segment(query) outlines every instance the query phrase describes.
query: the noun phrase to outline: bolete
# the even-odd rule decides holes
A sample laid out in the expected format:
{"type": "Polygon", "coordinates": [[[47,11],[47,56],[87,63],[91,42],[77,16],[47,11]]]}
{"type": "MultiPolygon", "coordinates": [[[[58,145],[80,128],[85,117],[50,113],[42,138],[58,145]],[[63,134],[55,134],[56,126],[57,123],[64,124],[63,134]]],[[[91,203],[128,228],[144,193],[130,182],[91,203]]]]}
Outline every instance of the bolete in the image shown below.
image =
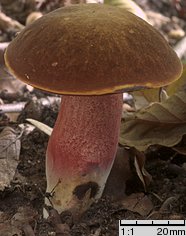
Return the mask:
{"type": "Polygon", "coordinates": [[[15,77],[39,89],[63,95],[61,106],[57,120],[48,144],[46,159],[47,192],[52,192],[44,202],[61,212],[65,210],[70,210],[74,213],[80,214],[88,206],[88,202],[101,197],[106,181],[113,164],[117,148],[122,108],[122,91],[134,90],[142,88],[154,88],[166,85],[177,79],[181,74],[182,66],[176,54],[161,35],[150,25],[138,17],[122,9],[116,7],[98,4],[81,4],[58,9],[40,18],[32,24],[27,26],[9,45],[5,55],[6,65],[15,77]]]}

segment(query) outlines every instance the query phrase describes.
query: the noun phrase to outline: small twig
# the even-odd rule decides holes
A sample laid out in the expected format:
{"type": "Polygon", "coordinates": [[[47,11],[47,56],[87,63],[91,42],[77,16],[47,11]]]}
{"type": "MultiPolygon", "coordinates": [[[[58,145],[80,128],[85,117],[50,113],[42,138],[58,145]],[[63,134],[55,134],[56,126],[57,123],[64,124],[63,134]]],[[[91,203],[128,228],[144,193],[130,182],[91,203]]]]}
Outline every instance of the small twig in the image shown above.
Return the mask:
{"type": "Polygon", "coordinates": [[[1,30],[6,31],[8,29],[13,29],[19,31],[21,31],[24,27],[23,25],[18,22],[19,21],[14,20],[6,15],[2,12],[0,12],[0,29],[3,29],[1,30]]]}
{"type": "Polygon", "coordinates": [[[50,204],[50,206],[45,204],[44,207],[48,215],[50,216],[50,212],[53,208],[53,204],[50,199],[51,198],[53,197],[55,193],[55,189],[57,186],[61,181],[60,179],[59,179],[55,186],[53,188],[50,192],[43,193],[41,189],[39,187],[39,190],[43,197],[48,199],[48,200],[50,204]]]}
{"type": "Polygon", "coordinates": [[[158,194],[157,194],[153,192],[150,192],[153,196],[157,198],[162,204],[163,200],[158,194]]]}
{"type": "Polygon", "coordinates": [[[52,201],[49,199],[54,197],[52,196],[54,196],[56,187],[61,183],[61,182],[60,178],[58,181],[51,191],[52,192],[47,192],[46,191],[45,196],[49,201],[52,207],[53,207],[52,201]]]}
{"type": "MultiPolygon", "coordinates": [[[[0,114],[5,113],[14,113],[21,112],[24,108],[26,104],[26,102],[18,102],[20,103],[16,103],[4,104],[0,105],[0,114]]],[[[47,98],[42,98],[38,99],[38,102],[42,102],[40,103],[44,106],[48,106],[51,105],[56,102],[57,103],[61,101],[61,98],[59,97],[45,97],[47,98]]]]}
{"type": "Polygon", "coordinates": [[[54,129],[45,124],[36,120],[32,119],[31,119],[27,118],[29,119],[25,119],[37,128],[49,136],[51,136],[53,130],[54,129]]]}
{"type": "Polygon", "coordinates": [[[26,102],[18,102],[20,103],[5,104],[0,105],[0,114],[5,113],[17,113],[21,112],[24,108],[26,104],[26,102]]]}

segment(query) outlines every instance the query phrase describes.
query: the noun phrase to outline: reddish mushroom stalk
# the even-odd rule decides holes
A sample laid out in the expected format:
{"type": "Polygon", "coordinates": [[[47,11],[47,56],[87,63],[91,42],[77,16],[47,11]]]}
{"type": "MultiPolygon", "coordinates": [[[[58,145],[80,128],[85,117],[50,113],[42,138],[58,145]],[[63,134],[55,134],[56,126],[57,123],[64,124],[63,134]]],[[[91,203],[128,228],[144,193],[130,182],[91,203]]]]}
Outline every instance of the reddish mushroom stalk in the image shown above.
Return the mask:
{"type": "Polygon", "coordinates": [[[53,189],[53,194],[50,200],[46,199],[46,204],[51,205],[60,212],[66,209],[71,209],[74,211],[80,210],[81,204],[88,190],[91,198],[99,198],[101,195],[106,181],[111,169],[113,163],[117,148],[122,106],[122,94],[113,94],[115,95],[91,96],[63,96],[60,111],[52,134],[49,141],[47,152],[47,163],[46,167],[47,179],[47,192],[51,192],[53,189]]]}

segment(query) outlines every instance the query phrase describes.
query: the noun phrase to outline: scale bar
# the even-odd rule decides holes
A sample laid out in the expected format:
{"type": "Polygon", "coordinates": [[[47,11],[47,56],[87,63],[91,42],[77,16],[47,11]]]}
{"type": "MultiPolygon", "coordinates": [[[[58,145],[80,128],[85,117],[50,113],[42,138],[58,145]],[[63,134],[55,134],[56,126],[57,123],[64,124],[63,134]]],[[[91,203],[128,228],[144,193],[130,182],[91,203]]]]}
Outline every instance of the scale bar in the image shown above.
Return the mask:
{"type": "Polygon", "coordinates": [[[185,220],[154,220],[156,221],[150,220],[136,220],[138,221],[130,220],[120,220],[119,222],[120,226],[152,226],[150,227],[155,226],[184,226],[186,225],[185,220]]]}

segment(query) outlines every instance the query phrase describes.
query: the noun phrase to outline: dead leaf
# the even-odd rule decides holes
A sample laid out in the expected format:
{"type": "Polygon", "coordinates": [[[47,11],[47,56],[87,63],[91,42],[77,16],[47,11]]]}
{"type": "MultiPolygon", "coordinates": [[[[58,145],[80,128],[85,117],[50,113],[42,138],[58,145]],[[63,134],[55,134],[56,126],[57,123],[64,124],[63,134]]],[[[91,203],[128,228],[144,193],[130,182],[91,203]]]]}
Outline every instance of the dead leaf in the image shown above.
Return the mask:
{"type": "Polygon", "coordinates": [[[183,66],[183,72],[180,78],[176,81],[167,86],[166,90],[168,95],[170,96],[184,89],[186,89],[186,64],[184,65],[183,66]]]}
{"type": "Polygon", "coordinates": [[[44,132],[46,134],[50,136],[51,136],[52,131],[53,129],[47,125],[36,120],[28,118],[29,119],[25,119],[28,121],[40,130],[44,132]]]}
{"type": "Polygon", "coordinates": [[[181,142],[177,145],[171,148],[173,149],[173,150],[180,154],[185,156],[186,159],[186,136],[185,134],[182,138],[181,142]]]}
{"type": "Polygon", "coordinates": [[[38,215],[38,213],[32,208],[28,206],[23,206],[25,207],[19,207],[17,211],[13,216],[11,220],[11,225],[16,227],[20,228],[25,224],[33,223],[36,219],[36,218],[38,215]]]}
{"type": "Polygon", "coordinates": [[[12,181],[16,171],[19,159],[21,143],[20,142],[20,134],[16,133],[17,132],[13,129],[9,127],[7,127],[3,129],[3,130],[0,134],[0,190],[3,191],[5,187],[9,186],[11,181],[12,181]]]}
{"type": "Polygon", "coordinates": [[[115,160],[112,168],[106,183],[105,188],[103,194],[103,196],[109,196],[113,201],[117,201],[121,199],[126,195],[125,193],[126,183],[128,179],[132,176],[131,170],[129,162],[129,151],[125,149],[122,147],[118,147],[118,148],[115,160]]]}
{"type": "Polygon", "coordinates": [[[133,117],[128,120],[122,120],[120,136],[119,143],[125,146],[134,147],[140,151],[145,151],[149,146],[154,145],[160,145],[169,147],[173,147],[181,141],[183,135],[186,134],[186,91],[181,91],[175,94],[165,101],[161,103],[155,103],[150,106],[135,113],[133,117]]]}
{"type": "Polygon", "coordinates": [[[129,117],[133,117],[134,113],[135,112],[136,112],[135,108],[132,107],[125,103],[123,104],[122,117],[123,118],[126,120],[131,118],[129,117]]]}
{"type": "Polygon", "coordinates": [[[171,205],[179,200],[178,199],[177,197],[170,197],[166,199],[159,210],[159,212],[170,212],[171,205]]]}
{"type": "Polygon", "coordinates": [[[134,148],[133,147],[133,152],[135,157],[134,160],[134,165],[138,176],[142,183],[144,187],[145,192],[147,192],[147,188],[149,185],[152,179],[152,176],[146,171],[145,166],[145,162],[146,158],[143,152],[140,152],[134,148]]]}
{"type": "Polygon", "coordinates": [[[156,89],[144,89],[139,91],[135,91],[131,93],[133,95],[135,103],[135,107],[137,111],[138,110],[142,108],[147,107],[150,103],[155,102],[159,102],[160,98],[160,89],[158,88],[154,88],[156,89]]]}
{"type": "Polygon", "coordinates": [[[125,9],[129,11],[146,21],[147,21],[147,17],[145,12],[134,2],[131,0],[104,0],[104,3],[107,4],[119,7],[125,9]]]}
{"type": "Polygon", "coordinates": [[[169,96],[164,88],[154,88],[152,89],[144,89],[139,91],[135,91],[131,93],[133,95],[135,103],[135,106],[136,110],[139,110],[148,106],[152,103],[157,102],[162,102],[168,99],[169,96]]]}
{"type": "Polygon", "coordinates": [[[3,236],[12,236],[14,235],[19,236],[23,236],[21,228],[24,228],[25,225],[31,223],[33,223],[38,215],[38,213],[31,208],[27,206],[24,207],[22,207],[18,208],[18,210],[12,218],[13,219],[9,220],[9,216],[2,212],[2,217],[0,217],[2,220],[3,218],[3,223],[0,219],[0,235],[3,236]]]}
{"type": "Polygon", "coordinates": [[[23,228],[24,234],[27,236],[35,236],[34,230],[32,229],[31,225],[27,224],[24,224],[22,228],[23,228]]]}
{"type": "Polygon", "coordinates": [[[13,226],[8,222],[3,222],[5,223],[0,223],[0,232],[2,236],[11,236],[15,235],[18,236],[22,236],[22,234],[21,230],[14,226],[13,226]]]}
{"type": "Polygon", "coordinates": [[[182,155],[186,155],[186,147],[179,147],[175,146],[177,147],[173,147],[171,148],[177,152],[182,155]]]}
{"type": "Polygon", "coordinates": [[[142,216],[146,216],[150,213],[153,208],[153,205],[151,201],[148,197],[148,196],[143,193],[134,193],[129,196],[125,197],[121,203],[124,208],[133,212],[137,212],[138,213],[142,216]]]}

